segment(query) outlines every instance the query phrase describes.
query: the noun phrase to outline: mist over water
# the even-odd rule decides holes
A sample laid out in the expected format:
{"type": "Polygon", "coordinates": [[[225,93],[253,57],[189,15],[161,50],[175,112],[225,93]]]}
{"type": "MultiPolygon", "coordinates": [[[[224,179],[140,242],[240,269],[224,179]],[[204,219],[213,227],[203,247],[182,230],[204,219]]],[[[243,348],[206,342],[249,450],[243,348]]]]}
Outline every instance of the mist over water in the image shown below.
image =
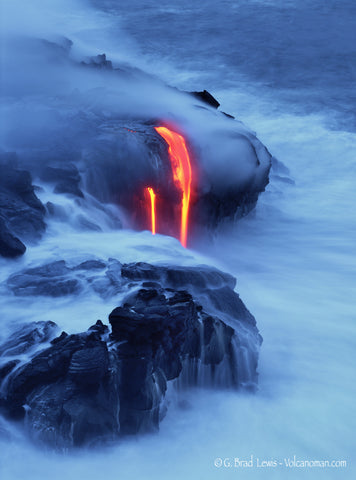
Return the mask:
{"type": "Polygon", "coordinates": [[[136,0],[132,1],[92,0],[93,4],[120,20],[120,27],[136,41],[136,48],[150,59],[169,82],[172,82],[172,75],[167,64],[174,67],[174,82],[194,91],[198,82],[203,82],[207,89],[216,93],[224,88],[236,90],[237,84],[261,98],[269,99],[272,103],[269,108],[275,108],[275,103],[282,104],[284,109],[298,113],[314,113],[334,111],[333,118],[324,119],[328,124],[335,127],[334,115],[345,130],[355,130],[354,104],[355,100],[354,82],[356,71],[355,22],[356,4],[349,0],[292,0],[249,0],[195,3],[183,0],[174,4],[166,0],[160,2],[136,0]]]}
{"type": "MultiPolygon", "coordinates": [[[[79,40],[80,48],[113,54],[162,78],[172,85],[193,90],[210,89],[222,104],[222,109],[236,116],[255,131],[274,156],[288,167],[294,184],[281,181],[276,170],[265,193],[261,195],[256,210],[235,225],[222,227],[211,241],[204,240],[185,251],[175,239],[130,231],[78,232],[76,226],[53,222],[43,242],[10,266],[1,260],[0,281],[27,264],[64,257],[73,263],[88,255],[106,259],[111,256],[126,261],[172,262],[181,264],[210,263],[237,276],[237,291],[255,317],[264,340],[259,360],[259,391],[255,394],[192,390],[183,405],[172,394],[170,407],[158,434],[132,439],[101,451],[61,455],[32,448],[16,429],[12,440],[0,440],[0,474],[5,480],[83,478],[173,478],[286,478],[345,479],[354,477],[356,415],[354,401],[356,395],[354,358],[355,342],[356,221],[353,202],[356,177],[356,140],[353,108],[356,42],[354,37],[355,5],[352,1],[276,1],[205,2],[204,7],[181,1],[173,5],[168,2],[116,2],[108,0],[92,9],[84,3],[56,5],[56,18],[65,35],[79,40]],[[348,461],[347,469],[255,469],[215,468],[213,462],[216,457],[249,459],[251,455],[262,460],[291,458],[348,461]],[[90,49],[97,42],[97,51],[90,49]]],[[[23,318],[23,310],[27,309],[28,320],[53,320],[69,332],[78,331],[108,314],[120,299],[112,298],[109,304],[84,292],[79,298],[47,301],[8,299],[2,307],[5,317],[3,334],[23,318]]],[[[38,30],[46,24],[39,22],[38,30]]]]}

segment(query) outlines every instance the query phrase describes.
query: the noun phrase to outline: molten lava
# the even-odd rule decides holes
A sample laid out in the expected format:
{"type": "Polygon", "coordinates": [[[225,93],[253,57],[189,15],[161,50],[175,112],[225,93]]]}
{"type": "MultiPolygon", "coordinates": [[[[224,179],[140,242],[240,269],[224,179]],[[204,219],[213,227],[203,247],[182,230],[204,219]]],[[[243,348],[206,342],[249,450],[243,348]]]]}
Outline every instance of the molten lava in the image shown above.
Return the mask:
{"type": "Polygon", "coordinates": [[[168,151],[172,168],[174,181],[178,187],[182,192],[181,220],[180,241],[185,248],[187,245],[188,219],[191,189],[192,173],[190,159],[186,145],[185,140],[182,136],[166,127],[160,126],[162,127],[155,127],[155,129],[160,136],[165,140],[168,145],[168,151]]]}
{"type": "Polygon", "coordinates": [[[156,233],[156,218],[155,205],[156,195],[152,187],[147,187],[146,190],[148,192],[150,199],[151,222],[151,230],[153,235],[157,234],[156,233]]]}

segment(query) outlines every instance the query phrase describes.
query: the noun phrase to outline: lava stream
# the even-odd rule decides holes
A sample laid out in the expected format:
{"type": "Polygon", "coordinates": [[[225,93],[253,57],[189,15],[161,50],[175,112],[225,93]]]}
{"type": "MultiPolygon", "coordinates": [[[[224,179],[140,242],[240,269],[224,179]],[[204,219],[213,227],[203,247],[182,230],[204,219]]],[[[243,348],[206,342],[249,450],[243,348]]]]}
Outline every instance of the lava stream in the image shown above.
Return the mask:
{"type": "Polygon", "coordinates": [[[150,207],[151,213],[151,230],[153,235],[157,234],[156,233],[156,220],[155,205],[156,195],[152,187],[147,187],[146,190],[148,192],[150,199],[150,203],[151,209],[150,207]]]}
{"type": "Polygon", "coordinates": [[[181,228],[180,235],[180,240],[183,246],[186,247],[187,243],[188,219],[191,189],[192,173],[190,159],[184,138],[177,133],[170,130],[166,127],[160,126],[162,127],[155,127],[156,132],[168,143],[168,151],[172,168],[174,180],[182,192],[181,228]]]}

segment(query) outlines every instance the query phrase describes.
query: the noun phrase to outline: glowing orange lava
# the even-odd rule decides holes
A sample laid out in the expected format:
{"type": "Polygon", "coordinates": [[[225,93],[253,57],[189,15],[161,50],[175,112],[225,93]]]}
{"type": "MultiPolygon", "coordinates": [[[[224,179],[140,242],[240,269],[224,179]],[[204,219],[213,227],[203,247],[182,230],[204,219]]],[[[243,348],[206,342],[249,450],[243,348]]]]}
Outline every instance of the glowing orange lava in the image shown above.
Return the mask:
{"type": "Polygon", "coordinates": [[[166,127],[160,126],[162,127],[154,127],[157,132],[168,144],[168,150],[172,168],[174,181],[182,192],[181,230],[180,235],[180,241],[185,248],[187,245],[188,219],[191,189],[192,173],[190,159],[184,138],[176,132],[172,131],[166,127]]]}
{"type": "Polygon", "coordinates": [[[147,187],[146,190],[148,193],[150,198],[151,210],[151,230],[153,235],[157,234],[156,233],[156,220],[155,205],[156,195],[152,187],[147,187]]]}

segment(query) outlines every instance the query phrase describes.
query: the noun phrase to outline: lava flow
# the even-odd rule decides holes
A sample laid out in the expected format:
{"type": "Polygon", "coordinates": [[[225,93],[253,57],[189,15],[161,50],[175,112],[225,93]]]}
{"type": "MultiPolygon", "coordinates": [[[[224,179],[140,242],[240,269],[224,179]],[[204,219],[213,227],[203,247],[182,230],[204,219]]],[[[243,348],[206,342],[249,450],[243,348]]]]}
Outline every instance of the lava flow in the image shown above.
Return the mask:
{"type": "Polygon", "coordinates": [[[150,203],[151,223],[151,230],[153,235],[155,235],[156,231],[156,220],[155,205],[156,195],[152,187],[147,187],[146,190],[148,192],[150,199],[150,203]]]}
{"type": "Polygon", "coordinates": [[[188,219],[191,189],[192,173],[190,159],[184,138],[176,132],[172,131],[166,127],[160,126],[162,127],[155,127],[155,129],[160,136],[165,140],[168,145],[168,151],[172,168],[174,181],[178,187],[182,192],[181,222],[180,239],[183,246],[186,247],[187,245],[188,219]]]}

